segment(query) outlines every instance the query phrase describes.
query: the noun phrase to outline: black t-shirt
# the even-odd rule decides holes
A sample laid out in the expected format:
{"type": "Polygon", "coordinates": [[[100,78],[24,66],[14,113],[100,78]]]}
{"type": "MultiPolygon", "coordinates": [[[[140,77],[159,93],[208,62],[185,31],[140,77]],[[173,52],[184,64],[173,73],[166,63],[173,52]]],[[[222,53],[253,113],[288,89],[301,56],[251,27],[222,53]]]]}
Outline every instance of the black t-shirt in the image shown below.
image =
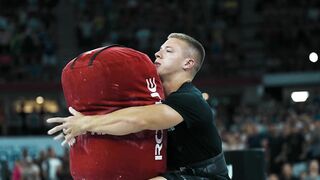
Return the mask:
{"type": "Polygon", "coordinates": [[[208,103],[204,100],[200,91],[190,83],[188,82],[182,85],[179,89],[168,96],[163,103],[169,106],[179,113],[183,117],[183,121],[170,130],[168,132],[168,147],[167,151],[168,167],[171,170],[175,169],[179,167],[184,167],[190,164],[205,160],[213,157],[222,152],[221,139],[217,131],[214,121],[213,113],[208,103]]]}

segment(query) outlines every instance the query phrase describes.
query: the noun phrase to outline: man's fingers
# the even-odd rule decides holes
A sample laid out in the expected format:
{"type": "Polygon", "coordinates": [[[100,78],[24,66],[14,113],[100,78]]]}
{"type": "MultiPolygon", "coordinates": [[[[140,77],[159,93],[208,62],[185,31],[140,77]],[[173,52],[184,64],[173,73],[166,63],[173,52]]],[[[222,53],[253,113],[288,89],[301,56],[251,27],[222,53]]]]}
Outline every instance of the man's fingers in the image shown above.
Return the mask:
{"type": "Polygon", "coordinates": [[[62,123],[66,122],[67,118],[57,117],[53,118],[51,118],[47,119],[47,123],[62,123]]]}
{"type": "Polygon", "coordinates": [[[62,146],[66,146],[64,145],[69,144],[69,146],[73,145],[75,142],[75,138],[69,134],[65,136],[65,140],[61,143],[62,146]]]}
{"type": "Polygon", "coordinates": [[[69,111],[72,115],[77,116],[82,116],[82,114],[71,107],[69,107],[69,111]]]}
{"type": "Polygon", "coordinates": [[[71,138],[69,141],[66,139],[60,144],[63,146],[65,146],[67,143],[70,147],[71,146],[76,142],[76,139],[75,138],[71,138]]]}
{"type": "Polygon", "coordinates": [[[72,130],[73,129],[69,128],[65,130],[64,133],[65,134],[70,134],[72,130]]]}
{"type": "Polygon", "coordinates": [[[61,143],[61,146],[65,146],[68,142],[65,140],[61,143]]]}
{"type": "Polygon", "coordinates": [[[71,146],[77,141],[75,140],[77,139],[73,138],[68,142],[69,146],[71,146]]]}
{"type": "Polygon", "coordinates": [[[56,140],[63,140],[64,139],[64,135],[65,134],[61,133],[59,134],[52,139],[56,140]]]}
{"type": "Polygon", "coordinates": [[[57,132],[62,130],[68,126],[66,124],[62,124],[57,126],[56,126],[48,131],[48,134],[51,135],[57,132]]]}
{"type": "Polygon", "coordinates": [[[74,137],[70,134],[67,134],[65,137],[65,141],[67,142],[71,142],[69,141],[74,137]]]}
{"type": "Polygon", "coordinates": [[[63,146],[67,145],[69,142],[68,137],[71,135],[65,135],[64,137],[64,141],[60,144],[63,146]]]}

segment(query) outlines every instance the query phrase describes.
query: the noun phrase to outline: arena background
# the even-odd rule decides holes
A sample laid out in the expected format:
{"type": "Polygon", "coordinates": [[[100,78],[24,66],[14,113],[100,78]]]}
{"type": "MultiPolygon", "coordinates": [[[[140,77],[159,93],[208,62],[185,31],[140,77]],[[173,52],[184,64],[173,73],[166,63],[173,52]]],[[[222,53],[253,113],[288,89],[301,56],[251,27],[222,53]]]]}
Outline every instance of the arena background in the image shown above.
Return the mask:
{"type": "Polygon", "coordinates": [[[147,53],[153,60],[154,54],[170,32],[181,32],[191,35],[203,43],[207,52],[205,62],[202,69],[196,78],[195,82],[201,90],[209,95],[208,100],[216,115],[215,122],[222,136],[224,150],[228,155],[228,164],[232,165],[232,161],[241,163],[232,167],[235,179],[262,179],[267,178],[271,180],[282,179],[292,176],[297,179],[309,179],[312,175],[319,179],[320,141],[320,62],[317,62],[320,46],[320,0],[204,0],[200,1],[188,0],[91,0],[0,0],[0,168],[0,179],[4,180],[14,178],[15,164],[20,163],[31,179],[38,172],[41,179],[46,179],[46,171],[56,171],[44,166],[48,160],[57,158],[62,162],[63,168],[57,170],[57,179],[70,179],[68,168],[68,150],[62,147],[45,134],[50,127],[45,123],[45,119],[55,116],[64,116],[68,115],[60,83],[61,70],[68,61],[84,51],[111,44],[121,44],[147,53]],[[235,174],[238,169],[234,167],[240,165],[242,177],[235,174]],[[257,176],[245,174],[249,171],[257,172],[257,176]]]}

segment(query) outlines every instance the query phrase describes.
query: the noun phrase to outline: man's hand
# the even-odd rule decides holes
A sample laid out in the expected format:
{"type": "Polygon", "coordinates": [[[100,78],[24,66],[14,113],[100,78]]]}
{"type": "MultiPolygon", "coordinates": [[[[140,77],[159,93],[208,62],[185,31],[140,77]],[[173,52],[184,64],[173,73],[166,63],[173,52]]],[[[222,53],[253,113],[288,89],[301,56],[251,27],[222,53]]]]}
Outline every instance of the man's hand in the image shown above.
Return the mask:
{"type": "MultiPolygon", "coordinates": [[[[64,135],[65,140],[62,142],[62,146],[69,142],[69,145],[74,143],[74,139],[75,137],[80,135],[86,133],[86,129],[85,131],[84,126],[85,125],[87,120],[86,116],[85,116],[79,112],[78,112],[71,107],[69,107],[69,112],[74,116],[64,117],[59,117],[51,118],[46,121],[49,123],[61,123],[61,124],[56,126],[48,131],[48,134],[51,135],[57,132],[61,131],[64,135]]],[[[54,138],[56,139],[62,139],[63,137],[62,133],[59,135],[54,138]]]]}

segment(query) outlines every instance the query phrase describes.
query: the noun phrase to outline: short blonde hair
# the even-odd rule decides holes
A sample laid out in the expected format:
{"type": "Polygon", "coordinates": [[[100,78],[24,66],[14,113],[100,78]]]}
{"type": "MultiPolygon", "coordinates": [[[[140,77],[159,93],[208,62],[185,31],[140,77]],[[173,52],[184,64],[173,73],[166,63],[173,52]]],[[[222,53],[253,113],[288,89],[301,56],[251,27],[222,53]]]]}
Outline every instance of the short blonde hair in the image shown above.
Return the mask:
{"type": "Polygon", "coordinates": [[[205,50],[202,44],[198,41],[192,37],[188,35],[181,33],[172,33],[166,38],[175,38],[183,41],[186,42],[189,47],[195,52],[195,56],[196,64],[194,70],[195,70],[195,74],[194,75],[200,70],[204,60],[205,56],[205,50]]]}

